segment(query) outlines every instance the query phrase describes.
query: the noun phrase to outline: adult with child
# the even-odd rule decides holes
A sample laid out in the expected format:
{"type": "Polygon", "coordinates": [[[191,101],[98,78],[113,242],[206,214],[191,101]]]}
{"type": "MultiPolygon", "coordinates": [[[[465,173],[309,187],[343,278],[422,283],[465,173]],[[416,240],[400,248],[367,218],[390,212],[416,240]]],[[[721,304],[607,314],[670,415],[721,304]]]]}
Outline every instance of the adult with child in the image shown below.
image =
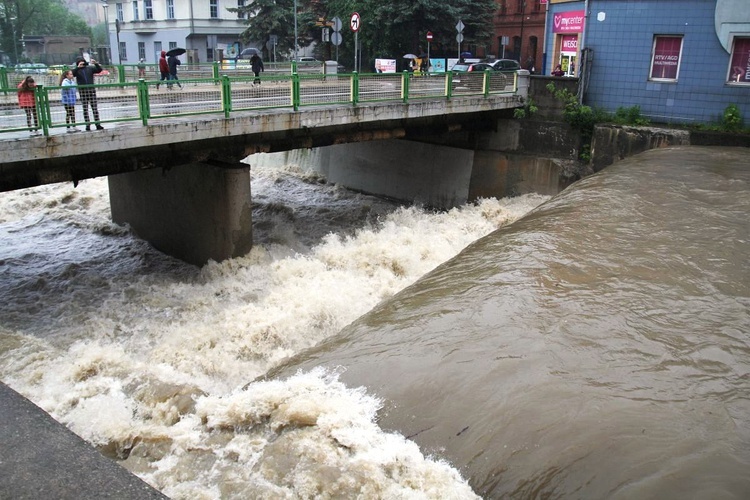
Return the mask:
{"type": "Polygon", "coordinates": [[[103,130],[104,127],[100,124],[96,90],[94,86],[94,75],[102,72],[102,68],[95,59],[91,59],[90,64],[82,57],[76,58],[76,66],[72,71],[78,85],[80,98],[83,110],[84,119],[86,123],[85,130],[89,132],[91,123],[89,113],[89,107],[93,113],[94,123],[97,130],[103,130]]]}
{"type": "Polygon", "coordinates": [[[66,112],[66,132],[78,132],[76,125],[75,111],[76,99],[76,88],[77,84],[74,78],[72,70],[66,70],[61,76],[59,84],[62,88],[61,93],[61,101],[66,112]]]}
{"type": "Polygon", "coordinates": [[[18,99],[19,107],[25,111],[27,126],[31,130],[31,134],[34,135],[38,134],[38,117],[36,105],[35,93],[36,83],[32,76],[26,76],[19,84],[17,87],[18,91],[18,99]],[[32,118],[33,120],[33,129],[32,126],[32,118]]]}

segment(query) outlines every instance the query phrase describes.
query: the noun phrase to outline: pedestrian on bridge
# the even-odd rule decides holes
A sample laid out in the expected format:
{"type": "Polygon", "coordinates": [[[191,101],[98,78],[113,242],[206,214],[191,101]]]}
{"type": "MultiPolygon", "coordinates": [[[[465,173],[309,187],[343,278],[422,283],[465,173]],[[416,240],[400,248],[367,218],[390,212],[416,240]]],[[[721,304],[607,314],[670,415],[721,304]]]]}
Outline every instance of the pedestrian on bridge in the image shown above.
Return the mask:
{"type": "Polygon", "coordinates": [[[89,107],[93,113],[94,121],[97,130],[103,130],[104,126],[101,126],[98,108],[96,90],[94,84],[94,75],[99,73],[103,70],[96,60],[90,59],[91,65],[82,57],[76,58],[76,67],[71,71],[76,79],[79,90],[83,112],[84,119],[86,123],[85,131],[91,131],[90,124],[89,107]]]}
{"type": "Polygon", "coordinates": [[[255,76],[254,83],[253,81],[253,86],[262,84],[259,76],[260,72],[264,71],[264,66],[262,60],[257,53],[254,53],[250,59],[251,63],[251,68],[255,76]]]}
{"type": "MultiPolygon", "coordinates": [[[[177,68],[181,63],[179,59],[174,55],[170,55],[167,60],[168,67],[169,73],[169,80],[175,82],[179,88],[183,88],[179,81],[177,74],[177,68]]],[[[168,84],[168,88],[172,88],[172,84],[168,84]]]]}
{"type": "Polygon", "coordinates": [[[67,132],[79,132],[75,125],[76,125],[75,111],[76,99],[76,82],[74,78],[72,70],[68,70],[63,73],[59,84],[62,88],[61,93],[61,101],[66,112],[66,124],[67,132]]]}
{"type": "Polygon", "coordinates": [[[18,90],[18,97],[19,107],[25,111],[27,126],[31,130],[31,134],[34,135],[38,134],[38,119],[35,96],[35,92],[36,84],[34,78],[30,76],[26,76],[21,83],[17,86],[18,90]],[[32,126],[32,116],[33,118],[33,129],[32,126]]]}
{"type": "MultiPolygon", "coordinates": [[[[159,62],[158,62],[160,74],[160,81],[169,81],[169,67],[166,58],[166,51],[162,50],[160,56],[159,62]]],[[[157,83],[156,88],[158,91],[159,85],[161,84],[157,83]]]]}

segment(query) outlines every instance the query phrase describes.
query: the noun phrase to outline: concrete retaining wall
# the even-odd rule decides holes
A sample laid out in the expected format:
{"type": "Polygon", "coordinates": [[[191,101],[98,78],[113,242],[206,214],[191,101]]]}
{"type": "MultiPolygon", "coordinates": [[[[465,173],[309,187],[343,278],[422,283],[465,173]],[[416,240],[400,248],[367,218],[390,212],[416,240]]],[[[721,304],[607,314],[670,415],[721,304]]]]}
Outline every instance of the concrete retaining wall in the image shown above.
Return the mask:
{"type": "Polygon", "coordinates": [[[707,131],[694,131],[683,129],[676,129],[653,127],[634,127],[610,125],[601,125],[595,127],[592,143],[591,165],[594,171],[598,171],[620,160],[644,151],[655,148],[682,145],[726,146],[750,147],[750,135],[707,131]]]}

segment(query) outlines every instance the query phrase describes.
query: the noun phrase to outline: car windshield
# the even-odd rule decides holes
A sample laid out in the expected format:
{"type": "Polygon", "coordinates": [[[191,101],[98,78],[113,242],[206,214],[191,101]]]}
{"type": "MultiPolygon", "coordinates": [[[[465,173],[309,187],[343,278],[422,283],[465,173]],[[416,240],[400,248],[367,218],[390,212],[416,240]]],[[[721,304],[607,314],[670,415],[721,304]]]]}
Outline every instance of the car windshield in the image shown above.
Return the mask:
{"type": "Polygon", "coordinates": [[[468,71],[469,69],[469,65],[465,64],[455,64],[452,69],[452,71],[468,71]]]}

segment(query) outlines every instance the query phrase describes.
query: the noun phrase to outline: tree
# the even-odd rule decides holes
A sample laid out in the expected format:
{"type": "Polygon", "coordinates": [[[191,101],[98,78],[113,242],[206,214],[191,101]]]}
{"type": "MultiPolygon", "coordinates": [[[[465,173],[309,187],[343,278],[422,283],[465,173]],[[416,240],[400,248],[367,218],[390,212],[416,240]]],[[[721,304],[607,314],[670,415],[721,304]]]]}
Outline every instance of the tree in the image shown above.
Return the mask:
{"type": "MultiPolygon", "coordinates": [[[[294,0],[254,0],[248,5],[244,7],[226,9],[231,12],[244,12],[248,28],[239,36],[243,43],[254,43],[265,50],[265,43],[271,34],[275,34],[278,38],[276,50],[282,53],[294,54],[294,0]]],[[[309,0],[297,0],[297,15],[298,47],[307,47],[315,40],[314,23],[315,16],[309,0]]]]}
{"type": "Polygon", "coordinates": [[[8,54],[14,57],[16,53],[21,54],[22,48],[19,41],[22,34],[45,35],[81,35],[91,37],[91,31],[84,20],[79,16],[69,11],[61,0],[0,0],[0,29],[2,33],[0,40],[0,48],[8,54]]]}
{"type": "MultiPolygon", "coordinates": [[[[376,57],[400,58],[403,54],[411,52],[426,52],[426,32],[431,31],[434,37],[431,43],[431,54],[449,56],[449,50],[456,50],[450,54],[457,54],[456,31],[455,26],[460,19],[464,25],[464,44],[481,45],[489,43],[493,35],[493,18],[496,8],[495,0],[411,0],[407,2],[402,0],[326,0],[324,8],[330,17],[338,15],[347,27],[351,13],[358,12],[362,20],[358,38],[362,52],[362,58],[371,68],[376,57]]],[[[354,43],[351,31],[345,29],[341,31],[344,39],[339,52],[345,60],[353,60],[354,43]]],[[[368,67],[363,63],[362,68],[368,67]]]]}

